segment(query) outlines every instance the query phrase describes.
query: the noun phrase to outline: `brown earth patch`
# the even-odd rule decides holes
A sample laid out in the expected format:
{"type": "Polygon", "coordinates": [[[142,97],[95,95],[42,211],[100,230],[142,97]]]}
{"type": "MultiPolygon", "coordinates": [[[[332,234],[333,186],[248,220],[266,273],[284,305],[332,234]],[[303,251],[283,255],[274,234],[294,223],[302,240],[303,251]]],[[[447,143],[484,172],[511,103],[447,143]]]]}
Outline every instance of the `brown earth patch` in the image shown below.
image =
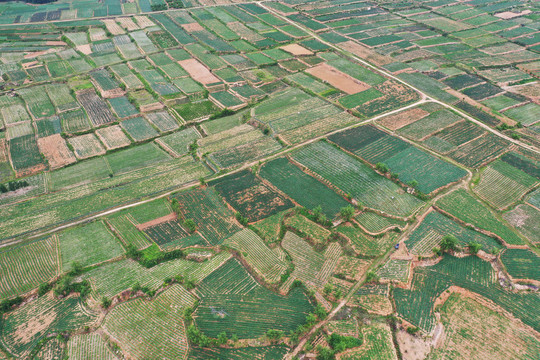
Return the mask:
{"type": "Polygon", "coordinates": [[[79,51],[85,55],[88,55],[92,53],[91,45],[89,44],[85,44],[83,45],[79,45],[75,48],[79,51]]]}
{"type": "Polygon", "coordinates": [[[281,49],[290,53],[295,56],[306,56],[313,55],[312,51],[300,45],[296,44],[291,44],[283,46],[282,45],[281,49]]]}
{"type": "Polygon", "coordinates": [[[203,84],[204,85],[219,82],[221,81],[214,75],[201,63],[195,59],[188,59],[184,60],[178,62],[189,74],[193,79],[203,84]]]}
{"type": "Polygon", "coordinates": [[[205,29],[199,23],[195,22],[195,23],[184,24],[180,25],[188,32],[202,31],[205,29]]]}
{"type": "Polygon", "coordinates": [[[142,231],[143,230],[150,227],[163,223],[177,219],[177,215],[174,213],[170,213],[172,214],[169,214],[141,224],[136,225],[137,229],[142,231]]]}
{"type": "Polygon", "coordinates": [[[334,87],[348,94],[355,94],[361,92],[370,88],[370,86],[352,77],[325,63],[316,66],[312,68],[306,70],[306,72],[328,83],[334,87]]]}
{"type": "Polygon", "coordinates": [[[339,44],[340,47],[365,60],[378,66],[383,66],[394,62],[394,59],[380,54],[360,44],[353,41],[347,41],[339,44]]]}
{"type": "Polygon", "coordinates": [[[420,108],[413,108],[405,111],[394,114],[383,118],[377,121],[384,126],[391,130],[397,130],[403,127],[415,122],[428,115],[430,113],[420,108]]]}
{"type": "Polygon", "coordinates": [[[56,134],[50,136],[38,139],[37,143],[41,153],[43,153],[47,160],[51,169],[59,168],[67,165],[76,162],[76,159],[74,155],[68,147],[65,141],[60,134],[56,134]]]}

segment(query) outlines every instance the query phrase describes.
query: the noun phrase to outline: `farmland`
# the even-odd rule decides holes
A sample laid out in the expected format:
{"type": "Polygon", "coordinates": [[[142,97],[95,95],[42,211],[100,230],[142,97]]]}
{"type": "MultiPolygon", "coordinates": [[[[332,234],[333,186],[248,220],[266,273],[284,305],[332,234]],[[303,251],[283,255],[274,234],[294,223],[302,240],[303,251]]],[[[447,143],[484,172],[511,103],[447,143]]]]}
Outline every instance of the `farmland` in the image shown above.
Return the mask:
{"type": "Polygon", "coordinates": [[[539,346],[539,310],[540,134],[540,6],[533,0],[418,1],[414,2],[332,0],[165,0],[3,1],[0,11],[0,359],[329,359],[536,358],[539,346]]]}

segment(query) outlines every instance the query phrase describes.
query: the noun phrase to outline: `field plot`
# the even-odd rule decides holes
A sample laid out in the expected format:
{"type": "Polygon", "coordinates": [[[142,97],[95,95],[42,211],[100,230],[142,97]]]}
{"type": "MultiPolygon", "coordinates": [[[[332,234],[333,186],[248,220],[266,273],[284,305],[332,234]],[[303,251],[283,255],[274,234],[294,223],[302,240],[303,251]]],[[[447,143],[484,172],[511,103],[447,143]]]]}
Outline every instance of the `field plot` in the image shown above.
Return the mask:
{"type": "Polygon", "coordinates": [[[320,79],[334,87],[348,94],[355,94],[361,92],[370,88],[369,85],[353,77],[342,72],[331,66],[326,63],[310,68],[306,72],[320,79]]]}
{"type": "Polygon", "coordinates": [[[138,111],[133,104],[130,103],[127,97],[123,96],[107,99],[115,113],[119,118],[123,118],[131,116],[138,114],[138,111]]]}
{"type": "Polygon", "coordinates": [[[107,150],[115,149],[127,146],[131,143],[130,141],[123,131],[119,125],[115,125],[107,127],[98,129],[95,132],[98,137],[105,146],[107,150]]]}
{"type": "Polygon", "coordinates": [[[214,245],[222,243],[223,240],[241,229],[234,220],[231,212],[222,201],[216,191],[212,188],[208,189],[198,189],[186,192],[179,193],[174,196],[179,202],[184,219],[191,219],[196,223],[198,232],[210,243],[214,245]]]}
{"type": "Polygon", "coordinates": [[[195,59],[188,59],[186,60],[182,60],[178,62],[189,74],[192,79],[204,85],[214,84],[215,83],[219,83],[221,80],[214,75],[201,63],[195,59]]]}
{"type": "Polygon", "coordinates": [[[6,125],[14,124],[27,121],[31,121],[31,118],[22,104],[12,104],[14,105],[5,106],[0,109],[4,124],[6,125]]]}
{"type": "Polygon", "coordinates": [[[370,212],[363,212],[354,218],[363,228],[371,233],[379,233],[387,230],[393,228],[399,228],[403,229],[407,223],[403,221],[390,218],[384,217],[376,213],[370,212]]]}
{"type": "MultiPolygon", "coordinates": [[[[265,156],[273,153],[281,149],[280,143],[271,137],[265,136],[261,137],[257,134],[258,139],[250,142],[241,143],[236,146],[228,148],[212,153],[209,157],[213,163],[217,165],[221,169],[225,169],[242,164],[249,161],[253,162],[265,156]]],[[[235,141],[238,140],[243,140],[243,135],[239,135],[236,139],[232,138],[227,140],[235,141]]],[[[254,131],[262,134],[258,129],[254,131]]],[[[222,145],[226,142],[219,142],[222,145]]]]}
{"type": "Polygon", "coordinates": [[[152,165],[156,165],[171,159],[169,155],[163,151],[156,145],[152,143],[147,143],[142,145],[136,146],[110,154],[105,157],[112,172],[117,175],[125,173],[152,165]]]}
{"type": "Polygon", "coordinates": [[[184,308],[193,306],[195,302],[195,297],[179,285],[174,285],[150,301],[140,298],[120,304],[110,311],[104,322],[104,328],[119,340],[121,348],[137,358],[161,358],[178,359],[185,358],[188,350],[188,344],[185,327],[182,316],[184,308]]]}
{"type": "Polygon", "coordinates": [[[121,126],[134,141],[138,142],[146,140],[155,137],[159,135],[158,133],[152,126],[148,121],[141,117],[137,117],[122,121],[121,126]]]}
{"type": "Polygon", "coordinates": [[[525,236],[531,241],[535,243],[540,242],[540,211],[533,207],[526,204],[522,204],[517,206],[516,208],[511,211],[507,212],[503,214],[503,218],[516,228],[525,236]]]}
{"type": "Polygon", "coordinates": [[[289,162],[287,158],[281,158],[265,164],[261,171],[261,176],[269,181],[280,190],[286,194],[299,204],[311,210],[320,205],[323,209],[323,213],[332,218],[344,207],[348,205],[346,201],[329,188],[314,178],[301,171],[298,167],[289,162]]]}
{"type": "Polygon", "coordinates": [[[79,159],[83,159],[99,155],[103,155],[106,151],[101,144],[94,134],[91,133],[89,134],[73,137],[68,139],[69,145],[70,143],[72,147],[76,157],[79,159]]]}
{"type": "Polygon", "coordinates": [[[118,358],[109,349],[106,343],[100,335],[96,333],[92,333],[88,334],[83,334],[70,337],[67,346],[67,352],[69,359],[76,360],[90,360],[94,359],[111,360],[115,360],[118,358]]]}
{"type": "Polygon", "coordinates": [[[46,90],[46,86],[33,86],[35,87],[24,88],[18,91],[26,103],[31,114],[37,119],[54,115],[55,114],[55,110],[54,106],[48,96],[46,90]]]}
{"type": "Polygon", "coordinates": [[[408,260],[393,259],[389,259],[382,267],[377,270],[377,274],[381,280],[394,281],[399,281],[405,283],[408,281],[410,271],[411,267],[411,262],[408,260]]]}
{"type": "Polygon", "coordinates": [[[3,248],[0,252],[0,268],[1,272],[0,283],[0,299],[3,299],[24,293],[37,287],[40,283],[48,281],[58,273],[58,267],[57,241],[56,237],[49,237],[49,238],[36,241],[30,243],[3,248]]]}
{"type": "Polygon", "coordinates": [[[179,128],[179,125],[173,116],[166,111],[159,112],[149,113],[145,115],[148,120],[156,127],[158,128],[160,132],[166,132],[174,130],[179,128]]]}
{"type": "Polygon", "coordinates": [[[317,252],[305,241],[290,231],[285,234],[281,244],[284,250],[286,250],[291,257],[295,268],[288,280],[283,286],[283,290],[287,291],[292,283],[295,279],[301,280],[306,285],[322,289],[330,278],[337,264],[342,253],[341,246],[337,243],[331,243],[323,254],[317,252]]]}
{"type": "Polygon", "coordinates": [[[540,257],[530,250],[522,249],[506,249],[500,257],[501,261],[510,275],[515,279],[528,279],[540,281],[540,257]]]}
{"type": "Polygon", "coordinates": [[[338,233],[350,242],[355,252],[364,256],[373,257],[381,255],[387,251],[394,243],[397,234],[389,233],[379,237],[373,237],[365,233],[356,227],[347,225],[341,225],[336,228],[336,232],[338,233]]]}
{"type": "Polygon", "coordinates": [[[341,189],[366,206],[390,213],[394,215],[405,216],[409,215],[419,207],[422,202],[411,195],[406,193],[396,184],[378,174],[358,160],[346,154],[323,142],[307,145],[293,154],[293,158],[302,164],[325,180],[341,189]]]}
{"type": "Polygon", "coordinates": [[[445,337],[441,346],[433,350],[430,356],[436,359],[446,358],[458,353],[463,359],[475,359],[507,356],[511,358],[534,358],[538,352],[538,341],[530,330],[521,324],[511,320],[499,313],[488,308],[479,302],[459,294],[452,294],[441,308],[441,318],[445,331],[445,337]],[[496,345],[492,340],[496,338],[507,340],[496,345]]]}
{"type": "Polygon", "coordinates": [[[78,330],[84,326],[89,325],[97,318],[87,310],[83,308],[80,298],[73,296],[59,300],[54,298],[51,293],[28,303],[12,312],[5,319],[1,330],[2,342],[11,353],[20,358],[28,358],[29,354],[36,345],[50,333],[78,330]]]}
{"type": "Polygon", "coordinates": [[[528,293],[514,293],[504,290],[497,282],[495,273],[490,263],[473,256],[460,259],[446,254],[442,261],[432,267],[416,267],[411,290],[394,288],[394,296],[398,314],[413,324],[429,332],[433,328],[435,321],[433,314],[434,301],[450,286],[457,286],[467,289],[492,301],[535,329],[540,327],[538,318],[529,310],[539,305],[540,300],[536,294],[528,293]]]}
{"type": "Polygon", "coordinates": [[[509,109],[503,112],[505,115],[519,122],[525,126],[529,126],[537,122],[540,115],[540,106],[534,103],[529,103],[527,104],[509,109]]]}
{"type": "Polygon", "coordinates": [[[201,137],[200,133],[194,127],[190,127],[172,134],[164,136],[155,141],[170,154],[176,157],[180,157],[188,153],[190,145],[194,143],[195,141],[201,137]]]}
{"type": "Polygon", "coordinates": [[[298,214],[284,218],[284,225],[295,230],[310,242],[320,245],[324,245],[331,234],[331,232],[323,227],[308,219],[305,216],[298,214]]]}
{"type": "Polygon", "coordinates": [[[110,68],[120,79],[126,86],[128,90],[131,90],[143,88],[144,86],[142,82],[139,79],[126,64],[117,64],[110,67],[110,68]]]}
{"type": "Polygon", "coordinates": [[[73,261],[84,267],[99,263],[121,255],[123,251],[121,244],[111,232],[106,227],[102,221],[97,221],[87,225],[67,230],[59,234],[59,245],[61,257],[62,271],[69,271],[72,267],[73,261]]]}
{"type": "Polygon", "coordinates": [[[507,244],[523,244],[524,242],[518,235],[498,219],[497,219],[493,213],[470,195],[464,189],[458,189],[438,200],[436,204],[438,207],[465,222],[496,234],[502,238],[507,244]]]}
{"type": "Polygon", "coordinates": [[[60,359],[64,356],[65,350],[66,345],[60,340],[52,338],[46,341],[38,352],[35,357],[36,360],[60,359]]]}
{"type": "Polygon", "coordinates": [[[59,116],[62,126],[63,131],[73,134],[81,131],[85,131],[91,129],[91,125],[88,118],[86,114],[82,109],[60,113],[59,116]]]}
{"type": "Polygon", "coordinates": [[[278,256],[277,252],[271,250],[256,233],[249,229],[244,229],[233,235],[224,241],[223,245],[230,247],[240,252],[251,267],[252,267],[263,277],[270,283],[275,283],[279,281],[281,275],[287,268],[287,263],[278,256]]]}
{"type": "Polygon", "coordinates": [[[77,93],[77,98],[85,110],[93,125],[98,126],[115,121],[115,119],[113,115],[109,109],[106,103],[97,95],[93,89],[89,89],[77,93]]]}
{"type": "Polygon", "coordinates": [[[231,259],[201,282],[197,290],[201,298],[200,304],[195,313],[195,322],[202,332],[211,337],[216,337],[220,332],[226,331],[230,337],[234,333],[241,339],[261,337],[268,329],[277,329],[287,332],[295,329],[300,325],[304,324],[307,313],[313,309],[307,297],[300,288],[296,288],[287,296],[280,296],[260,286],[248,273],[237,260],[231,259]]]}
{"type": "Polygon", "coordinates": [[[52,116],[52,117],[39,120],[35,121],[35,126],[36,124],[38,138],[45,137],[56,134],[62,133],[61,122],[59,116],[52,116]]]}
{"type": "Polygon", "coordinates": [[[9,143],[9,151],[12,164],[15,171],[22,174],[43,169],[44,167],[37,143],[35,139],[34,135],[26,135],[10,140],[9,143]]]}
{"type": "Polygon", "coordinates": [[[186,122],[194,121],[209,117],[211,115],[220,109],[212,102],[208,100],[202,100],[204,101],[183,104],[174,107],[174,109],[182,119],[186,122]]]}
{"type": "Polygon", "coordinates": [[[88,279],[92,285],[92,297],[98,300],[103,296],[111,297],[131,288],[137,283],[143,286],[147,286],[151,289],[157,289],[163,285],[163,280],[167,277],[173,277],[181,274],[184,278],[198,282],[207,276],[229,259],[231,255],[225,251],[214,256],[209,260],[200,263],[182,259],[165,262],[148,269],[131,260],[122,260],[117,262],[109,263],[91,270],[83,275],[83,279],[88,279]]]}
{"type": "Polygon", "coordinates": [[[415,140],[421,140],[432,134],[461,120],[460,116],[446,109],[443,109],[430,114],[411,124],[401,128],[398,132],[405,136],[415,140]]]}
{"type": "Polygon", "coordinates": [[[392,332],[388,325],[383,323],[374,323],[362,329],[362,333],[363,343],[361,347],[348,351],[339,358],[343,360],[367,360],[371,359],[390,360],[398,359],[396,350],[392,344],[392,332]]]}
{"type": "Polygon", "coordinates": [[[65,141],[60,134],[57,134],[49,136],[40,138],[37,141],[38,147],[46,159],[48,164],[51,169],[56,169],[67,165],[76,162],[76,158],[67,146],[65,141]]]}
{"type": "Polygon", "coordinates": [[[377,120],[378,123],[387,128],[391,130],[398,130],[423,118],[430,113],[420,108],[412,108],[395,114],[384,117],[380,120],[377,120]]]}
{"type": "Polygon", "coordinates": [[[480,183],[473,189],[478,195],[498,209],[503,209],[520,200],[522,196],[534,186],[538,181],[537,179],[503,161],[496,161],[488,166],[483,172],[480,179],[480,183]]]}
{"type": "Polygon", "coordinates": [[[6,135],[7,133],[7,139],[12,140],[16,138],[17,138],[29,135],[34,135],[34,127],[33,127],[31,122],[25,122],[21,123],[17,123],[7,128],[6,135]]]}
{"type": "Polygon", "coordinates": [[[465,247],[471,242],[475,242],[481,244],[484,251],[488,253],[496,249],[501,249],[502,247],[496,240],[478,232],[461,226],[447,217],[433,210],[427,215],[420,224],[409,236],[405,243],[412,254],[423,256],[427,256],[432,254],[434,248],[439,246],[444,236],[450,234],[458,238],[460,247],[465,247]]]}
{"type": "Polygon", "coordinates": [[[190,349],[189,358],[193,360],[204,360],[208,359],[225,360],[243,360],[247,359],[260,360],[278,360],[284,357],[288,350],[287,346],[281,345],[276,345],[272,346],[239,348],[202,348],[194,347],[190,349]]]}
{"type": "Polygon", "coordinates": [[[251,222],[257,221],[293,207],[292,202],[273,190],[252,174],[250,170],[246,170],[220,179],[211,183],[215,188],[224,198],[228,203],[251,222]]]}
{"type": "Polygon", "coordinates": [[[69,87],[66,84],[58,83],[56,84],[50,84],[46,86],[47,93],[50,99],[56,108],[57,112],[61,112],[69,110],[74,110],[80,107],[76,100],[70,93],[69,87]]]}
{"type": "Polygon", "coordinates": [[[96,87],[100,92],[102,97],[109,98],[116,97],[123,94],[123,90],[118,86],[120,85],[105,68],[100,70],[90,72],[90,75],[96,87]]]}
{"type": "Polygon", "coordinates": [[[177,247],[184,248],[197,245],[205,246],[210,245],[198,234],[190,235],[182,226],[180,221],[176,220],[169,221],[147,227],[145,227],[144,232],[148,237],[162,248],[166,248],[177,247]]]}
{"type": "Polygon", "coordinates": [[[496,157],[506,150],[509,145],[507,141],[491,133],[488,133],[459,147],[448,154],[451,158],[468,167],[477,168],[496,157]]]}
{"type": "Polygon", "coordinates": [[[445,153],[465,143],[477,138],[486,132],[478,126],[468,121],[460,121],[429,137],[424,142],[424,144],[439,152],[445,153]]]}

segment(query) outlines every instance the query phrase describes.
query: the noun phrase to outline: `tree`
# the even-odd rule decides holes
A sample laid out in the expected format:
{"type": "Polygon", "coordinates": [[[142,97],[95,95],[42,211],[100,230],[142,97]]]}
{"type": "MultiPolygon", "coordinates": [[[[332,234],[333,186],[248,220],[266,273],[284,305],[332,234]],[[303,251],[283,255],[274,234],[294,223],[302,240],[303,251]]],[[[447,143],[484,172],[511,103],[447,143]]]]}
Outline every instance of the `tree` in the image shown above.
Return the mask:
{"type": "Polygon", "coordinates": [[[188,231],[188,232],[192,233],[196,231],[197,227],[196,223],[191,219],[186,219],[183,224],[184,226],[188,231]]]}
{"type": "Polygon", "coordinates": [[[418,186],[418,181],[414,180],[412,180],[409,184],[410,187],[415,188],[418,186]]]}
{"type": "Polygon", "coordinates": [[[468,246],[469,252],[473,254],[477,254],[480,249],[482,248],[482,244],[481,244],[477,242],[469,242],[468,246]]]}
{"type": "Polygon", "coordinates": [[[331,360],[335,359],[334,351],[331,349],[327,347],[324,347],[320,345],[317,347],[318,356],[317,354],[317,360],[331,360]]]}
{"type": "Polygon", "coordinates": [[[223,332],[219,333],[217,339],[219,344],[222,345],[226,344],[228,340],[227,334],[224,330],[223,332]]]}
{"type": "Polygon", "coordinates": [[[272,344],[280,340],[284,335],[283,331],[274,329],[270,329],[266,332],[266,336],[272,344]]]}
{"type": "Polygon", "coordinates": [[[316,206],[312,211],[314,219],[316,222],[320,222],[326,220],[326,218],[324,214],[323,215],[323,210],[321,205],[316,206]]]}
{"type": "Polygon", "coordinates": [[[351,205],[349,205],[340,209],[340,215],[344,221],[348,222],[351,221],[354,216],[355,212],[355,210],[353,206],[351,205]]]}
{"type": "Polygon", "coordinates": [[[235,334],[234,333],[231,337],[231,340],[234,342],[232,343],[237,343],[239,340],[238,336],[235,334]]]}
{"type": "Polygon", "coordinates": [[[101,300],[101,305],[104,309],[108,309],[110,307],[111,303],[112,303],[110,299],[104,296],[103,296],[101,300]]]}
{"type": "Polygon", "coordinates": [[[369,283],[378,281],[379,278],[377,274],[372,271],[369,271],[367,274],[366,278],[366,282],[369,283]]]}
{"type": "Polygon", "coordinates": [[[454,235],[448,234],[443,237],[440,247],[442,251],[453,251],[457,250],[458,240],[454,235]]]}
{"type": "Polygon", "coordinates": [[[386,173],[389,171],[389,167],[386,164],[379,162],[376,164],[376,168],[379,172],[386,173]]]}
{"type": "Polygon", "coordinates": [[[325,295],[327,296],[331,294],[334,288],[332,284],[328,283],[324,286],[323,292],[324,294],[325,295]]]}

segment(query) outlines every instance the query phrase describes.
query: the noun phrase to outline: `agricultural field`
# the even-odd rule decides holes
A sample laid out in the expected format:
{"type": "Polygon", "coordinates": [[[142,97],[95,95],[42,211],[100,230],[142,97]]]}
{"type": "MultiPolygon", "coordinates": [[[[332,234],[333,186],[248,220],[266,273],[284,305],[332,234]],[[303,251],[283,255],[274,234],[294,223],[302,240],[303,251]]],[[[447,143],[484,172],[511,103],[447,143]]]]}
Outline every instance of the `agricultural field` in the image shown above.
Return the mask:
{"type": "Polygon", "coordinates": [[[255,176],[249,171],[243,171],[226,178],[221,179],[211,183],[220,194],[236,211],[244,216],[252,223],[293,207],[292,202],[275,191],[255,176]]]}
{"type": "Polygon", "coordinates": [[[537,358],[540,336],[538,282],[540,230],[540,5],[534,0],[411,1],[295,0],[105,0],[101,1],[29,0],[25,2],[2,1],[0,15],[0,359],[251,359],[280,360],[285,358],[426,360],[431,359],[537,358]]]}

